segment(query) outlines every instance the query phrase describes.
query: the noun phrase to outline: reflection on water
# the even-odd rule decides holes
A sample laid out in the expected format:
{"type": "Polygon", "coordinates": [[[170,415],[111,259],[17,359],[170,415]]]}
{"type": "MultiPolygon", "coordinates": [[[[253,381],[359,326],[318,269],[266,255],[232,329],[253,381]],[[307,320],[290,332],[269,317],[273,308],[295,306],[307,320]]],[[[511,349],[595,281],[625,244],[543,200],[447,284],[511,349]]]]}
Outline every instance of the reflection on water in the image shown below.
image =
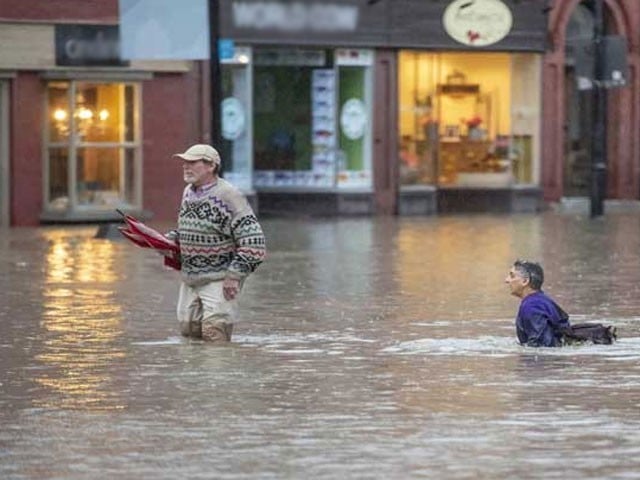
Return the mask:
{"type": "Polygon", "coordinates": [[[0,478],[150,478],[401,478],[531,478],[572,479],[635,478],[640,470],[640,244],[640,215],[611,215],[599,220],[547,214],[538,216],[460,216],[406,219],[264,220],[270,248],[268,260],[246,284],[233,345],[218,348],[179,337],[175,323],[177,273],[163,268],[157,255],[122,242],[93,239],[95,228],[38,228],[0,232],[3,301],[0,306],[0,478]],[[513,322],[519,301],[509,296],[502,279],[516,257],[539,259],[547,269],[546,290],[565,307],[576,321],[612,323],[619,329],[620,341],[611,346],[587,346],[558,349],[530,349],[516,344],[513,322]]]}
{"type": "Polygon", "coordinates": [[[44,259],[44,276],[42,296],[43,306],[42,318],[40,326],[43,331],[42,349],[34,358],[41,364],[33,380],[39,384],[48,388],[51,393],[34,399],[34,405],[42,407],[97,409],[118,409],[124,407],[112,385],[113,379],[110,372],[126,354],[117,344],[117,339],[123,335],[121,307],[115,296],[114,285],[117,279],[114,269],[116,258],[112,242],[98,242],[88,238],[78,240],[63,232],[45,232],[44,237],[49,246],[44,259]]]}

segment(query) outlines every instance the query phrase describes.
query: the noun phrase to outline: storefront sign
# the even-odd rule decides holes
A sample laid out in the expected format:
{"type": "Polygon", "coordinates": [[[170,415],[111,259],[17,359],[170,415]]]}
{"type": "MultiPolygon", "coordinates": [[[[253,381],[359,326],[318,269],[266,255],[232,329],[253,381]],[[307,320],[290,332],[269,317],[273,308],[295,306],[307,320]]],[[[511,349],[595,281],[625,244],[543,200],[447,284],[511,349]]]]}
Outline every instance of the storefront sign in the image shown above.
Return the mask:
{"type": "Polygon", "coordinates": [[[220,3],[221,24],[220,31],[221,37],[234,39],[236,44],[277,46],[284,45],[324,46],[348,48],[426,48],[436,50],[466,50],[480,47],[489,51],[545,52],[547,36],[547,11],[543,0],[380,0],[375,2],[362,0],[229,0],[220,3]]]}
{"type": "Polygon", "coordinates": [[[220,61],[230,60],[234,58],[235,54],[235,42],[231,39],[218,39],[218,57],[220,61]]]}
{"type": "Polygon", "coordinates": [[[322,32],[355,31],[358,25],[358,7],[354,5],[345,5],[320,2],[314,3],[295,2],[291,3],[283,3],[275,1],[235,1],[232,6],[232,19],[234,27],[241,29],[268,30],[287,32],[315,31],[322,32]]]}
{"type": "Polygon", "coordinates": [[[337,49],[335,53],[335,61],[337,65],[346,66],[371,66],[374,62],[373,50],[357,49],[337,49]]]}
{"type": "Polygon", "coordinates": [[[245,109],[241,101],[234,97],[226,97],[222,103],[222,135],[224,139],[232,141],[236,140],[244,133],[246,125],[246,118],[245,109]]]}
{"type": "Polygon", "coordinates": [[[120,58],[120,40],[118,26],[92,25],[55,25],[56,65],[71,66],[126,66],[129,62],[123,62],[120,58]]]}
{"type": "Polygon", "coordinates": [[[500,0],[454,0],[446,9],[443,16],[443,26],[445,30],[452,38],[461,43],[470,46],[481,47],[495,44],[507,36],[511,30],[513,23],[513,18],[510,8],[500,0]]]}

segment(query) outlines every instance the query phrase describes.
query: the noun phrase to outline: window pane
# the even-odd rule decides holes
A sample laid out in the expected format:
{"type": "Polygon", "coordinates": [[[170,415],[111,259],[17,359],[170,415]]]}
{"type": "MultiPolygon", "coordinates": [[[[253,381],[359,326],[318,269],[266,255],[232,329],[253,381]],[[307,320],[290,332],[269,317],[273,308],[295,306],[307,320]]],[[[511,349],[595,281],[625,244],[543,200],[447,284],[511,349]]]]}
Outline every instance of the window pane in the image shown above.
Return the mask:
{"type": "Polygon", "coordinates": [[[311,133],[310,118],[310,106],[311,67],[273,67],[255,67],[254,101],[255,121],[254,137],[256,160],[256,168],[262,170],[309,170],[311,157],[310,144],[311,133]]]}
{"type": "Polygon", "coordinates": [[[416,185],[435,184],[437,175],[436,170],[438,150],[438,126],[435,109],[435,99],[436,83],[435,74],[437,66],[436,54],[411,52],[401,52],[399,58],[399,132],[400,138],[399,147],[400,179],[401,185],[416,185]]]}
{"type": "MultiPolygon", "coordinates": [[[[514,126],[512,115],[515,95],[531,85],[514,85],[512,65],[513,56],[505,53],[455,53],[435,54],[423,52],[401,52],[399,78],[400,86],[400,141],[401,183],[408,184],[436,183],[443,185],[494,187],[508,186],[513,183],[512,162],[513,143],[511,137],[514,126]]],[[[523,94],[522,103],[530,104],[528,96],[523,94]]],[[[531,82],[539,82],[539,76],[531,76],[531,82]]],[[[523,138],[522,146],[529,142],[523,138]]]]}
{"type": "Polygon", "coordinates": [[[77,192],[78,204],[83,206],[112,207],[123,203],[121,184],[121,178],[123,158],[123,149],[115,148],[79,148],[77,154],[77,192]]]}
{"type": "MultiPolygon", "coordinates": [[[[78,83],[76,92],[75,117],[77,132],[82,142],[122,142],[125,137],[125,119],[127,108],[134,108],[126,103],[134,103],[130,100],[126,102],[125,88],[124,84],[78,83]]],[[[128,117],[133,117],[130,112],[128,117]]]]}
{"type": "Polygon", "coordinates": [[[51,208],[58,210],[66,210],[69,205],[68,172],[69,152],[67,148],[51,148],[49,151],[49,175],[48,196],[51,208]]]}
{"type": "Polygon", "coordinates": [[[255,49],[254,54],[253,111],[254,154],[255,166],[254,186],[314,186],[331,187],[335,185],[335,154],[337,145],[336,116],[336,73],[331,60],[325,50],[297,49],[255,49]]]}
{"type": "Polygon", "coordinates": [[[124,173],[123,178],[124,186],[123,184],[124,198],[125,202],[132,205],[136,203],[135,163],[135,150],[130,148],[128,149],[123,149],[124,153],[124,173]]]}
{"type": "Polygon", "coordinates": [[[70,131],[69,104],[69,82],[52,82],[48,84],[48,113],[47,117],[48,121],[49,138],[50,142],[64,142],[68,140],[70,131]]]}
{"type": "Polygon", "coordinates": [[[536,182],[534,166],[538,164],[539,153],[539,124],[541,99],[540,94],[540,56],[533,54],[513,54],[512,59],[512,133],[510,145],[510,155],[514,177],[517,183],[531,184],[536,182]]]}
{"type": "MultiPolygon", "coordinates": [[[[315,145],[312,148],[311,101],[311,81],[313,68],[309,66],[256,66],[254,72],[254,157],[256,173],[254,183],[258,186],[284,186],[305,185],[313,182],[312,163],[315,145]]],[[[334,179],[333,170],[328,178],[334,179]]]]}

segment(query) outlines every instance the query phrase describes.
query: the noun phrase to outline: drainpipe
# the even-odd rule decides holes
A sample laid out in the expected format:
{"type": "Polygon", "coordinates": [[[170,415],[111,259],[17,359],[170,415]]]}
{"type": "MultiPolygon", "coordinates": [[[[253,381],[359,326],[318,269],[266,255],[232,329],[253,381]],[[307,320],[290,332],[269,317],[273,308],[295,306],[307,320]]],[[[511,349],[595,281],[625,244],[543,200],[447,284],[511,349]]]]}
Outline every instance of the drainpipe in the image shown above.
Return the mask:
{"type": "Polygon", "coordinates": [[[210,59],[209,63],[210,91],[210,141],[212,146],[221,152],[222,143],[221,134],[221,116],[222,80],[221,70],[218,46],[220,21],[220,9],[219,0],[208,0],[209,20],[209,25],[210,59]]]}

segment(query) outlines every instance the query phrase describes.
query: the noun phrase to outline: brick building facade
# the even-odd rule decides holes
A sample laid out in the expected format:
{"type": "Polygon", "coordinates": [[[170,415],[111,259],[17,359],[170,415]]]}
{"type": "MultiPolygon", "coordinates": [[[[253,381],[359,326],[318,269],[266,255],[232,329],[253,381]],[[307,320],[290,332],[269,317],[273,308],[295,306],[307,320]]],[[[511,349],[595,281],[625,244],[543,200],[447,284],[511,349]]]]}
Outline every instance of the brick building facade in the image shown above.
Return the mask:
{"type": "MultiPolygon", "coordinates": [[[[575,87],[581,60],[575,56],[574,39],[592,34],[592,2],[576,0],[486,0],[498,7],[507,6],[514,25],[501,41],[482,47],[456,42],[444,26],[448,7],[455,8],[460,1],[382,0],[373,4],[351,0],[330,5],[325,14],[352,15],[340,24],[341,31],[277,34],[258,25],[251,31],[251,8],[270,8],[271,27],[275,29],[287,5],[246,0],[221,1],[222,35],[235,41],[235,56],[224,65],[222,80],[232,113],[243,119],[221,148],[228,163],[227,176],[257,194],[261,211],[302,208],[307,213],[336,214],[428,214],[450,211],[536,211],[542,201],[555,202],[569,196],[589,197],[593,94],[575,87]],[[335,86],[330,102],[332,121],[320,129],[314,105],[324,102],[319,92],[335,86]],[[287,94],[300,89],[304,101],[292,102],[287,94]]],[[[182,187],[180,169],[170,156],[192,143],[209,140],[209,62],[173,61],[122,61],[96,54],[91,45],[118,30],[118,0],[60,0],[56,2],[0,0],[0,225],[35,225],[45,222],[109,221],[117,218],[116,207],[165,221],[174,218],[182,187]],[[87,42],[88,56],[71,65],[59,54],[64,42],[87,42]]],[[[607,93],[607,199],[640,199],[640,2],[633,0],[603,0],[606,33],[622,35],[627,40],[628,81],[625,87],[607,93]]],[[[310,11],[318,12],[325,3],[307,0],[310,11]]]]}

